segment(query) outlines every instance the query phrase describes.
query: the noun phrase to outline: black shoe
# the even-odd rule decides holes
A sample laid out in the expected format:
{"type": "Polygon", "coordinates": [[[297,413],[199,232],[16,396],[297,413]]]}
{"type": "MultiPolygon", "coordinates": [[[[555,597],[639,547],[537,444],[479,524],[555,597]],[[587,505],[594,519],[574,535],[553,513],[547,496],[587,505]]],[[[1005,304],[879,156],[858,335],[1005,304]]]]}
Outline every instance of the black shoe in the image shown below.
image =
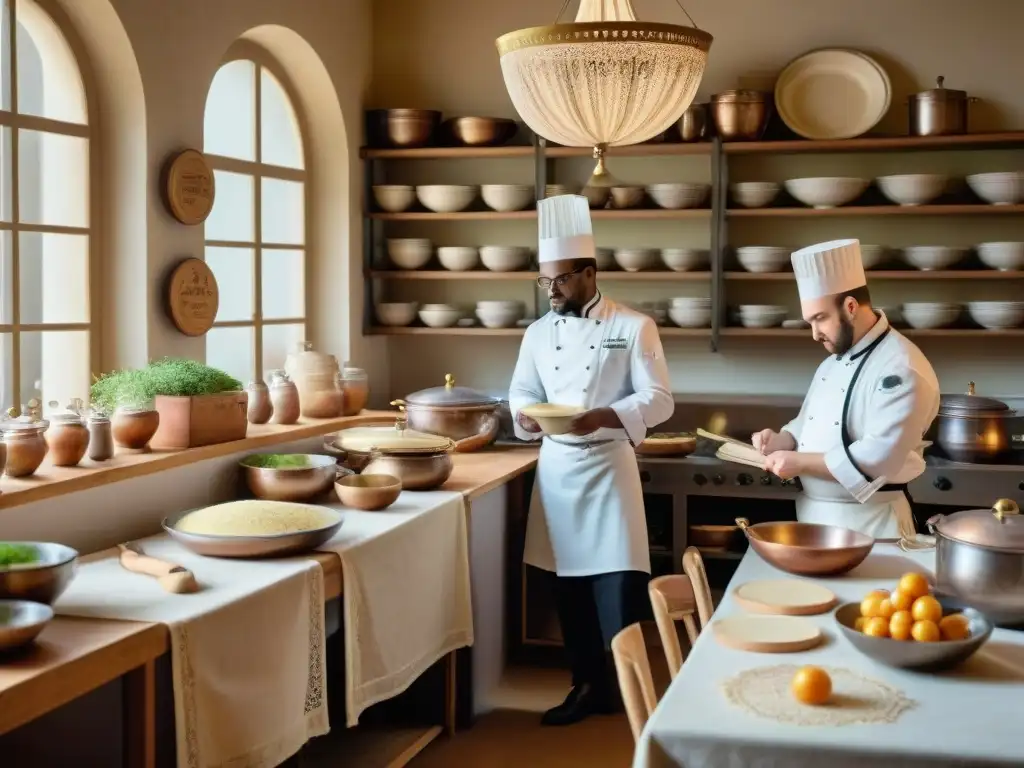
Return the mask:
{"type": "Polygon", "coordinates": [[[541,725],[552,726],[565,726],[579,722],[593,714],[608,714],[614,711],[613,704],[605,691],[599,689],[588,683],[584,683],[573,687],[563,703],[545,712],[541,720],[541,725]]]}

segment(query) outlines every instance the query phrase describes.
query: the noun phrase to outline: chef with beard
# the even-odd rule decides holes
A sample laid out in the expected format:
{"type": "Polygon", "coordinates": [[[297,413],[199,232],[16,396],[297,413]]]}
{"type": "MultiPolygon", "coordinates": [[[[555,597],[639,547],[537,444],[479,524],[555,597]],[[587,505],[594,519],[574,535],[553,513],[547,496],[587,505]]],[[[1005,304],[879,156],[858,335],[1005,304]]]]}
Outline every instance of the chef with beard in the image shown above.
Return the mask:
{"type": "Polygon", "coordinates": [[[634,447],[645,438],[647,430],[669,419],[674,409],[666,361],[656,325],[649,317],[605,298],[597,287],[595,249],[587,199],[576,194],[539,200],[539,287],[547,292],[552,310],[527,328],[510,386],[509,402],[517,436],[531,441],[542,438],[540,425],[521,411],[528,406],[542,402],[583,408],[571,423],[570,434],[543,437],[527,526],[524,562],[548,573],[572,674],[572,687],[564,703],[544,713],[542,724],[567,726],[595,713],[614,711],[618,705],[617,687],[608,653],[612,637],[624,627],[649,616],[650,558],[641,482],[634,447]]]}
{"type": "Polygon", "coordinates": [[[924,435],[939,411],[940,389],[934,370],[920,349],[892,327],[884,314],[872,307],[857,240],[838,240],[808,247],[791,254],[804,318],[811,326],[813,337],[831,354],[818,367],[797,417],[778,432],[766,428],[752,436],[753,446],[765,455],[765,469],[784,479],[799,478],[804,490],[797,502],[797,518],[802,522],[840,526],[883,539],[915,534],[915,522],[907,484],[924,472],[924,435]]]}

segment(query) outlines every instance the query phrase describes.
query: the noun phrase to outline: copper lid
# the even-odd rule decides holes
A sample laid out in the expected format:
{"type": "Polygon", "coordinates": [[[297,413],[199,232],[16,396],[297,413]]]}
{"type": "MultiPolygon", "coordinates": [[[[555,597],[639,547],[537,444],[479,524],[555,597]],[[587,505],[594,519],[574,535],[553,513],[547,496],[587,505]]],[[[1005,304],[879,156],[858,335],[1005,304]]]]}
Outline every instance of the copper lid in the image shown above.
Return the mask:
{"type": "Polygon", "coordinates": [[[407,396],[404,402],[411,405],[415,405],[439,407],[447,407],[495,405],[500,402],[500,399],[489,396],[471,388],[456,386],[453,374],[446,374],[444,386],[431,388],[419,391],[407,396]]]}
{"type": "Polygon", "coordinates": [[[950,416],[1007,415],[1011,413],[1008,405],[1000,400],[975,395],[975,384],[973,381],[969,383],[967,395],[943,395],[940,400],[939,414],[950,416]]]}
{"type": "Polygon", "coordinates": [[[733,103],[754,103],[767,102],[769,94],[760,91],[745,89],[739,90],[728,90],[711,96],[710,102],[733,103]]]}
{"type": "Polygon", "coordinates": [[[1024,553],[1024,519],[1017,504],[1010,499],[1000,499],[989,509],[979,509],[963,511],[943,516],[933,523],[936,533],[948,539],[963,543],[1006,552],[1024,553]]]}
{"type": "Polygon", "coordinates": [[[953,89],[947,89],[943,87],[944,77],[940,76],[937,79],[937,88],[923,91],[911,96],[910,100],[937,101],[965,101],[967,98],[967,92],[953,89]]]}

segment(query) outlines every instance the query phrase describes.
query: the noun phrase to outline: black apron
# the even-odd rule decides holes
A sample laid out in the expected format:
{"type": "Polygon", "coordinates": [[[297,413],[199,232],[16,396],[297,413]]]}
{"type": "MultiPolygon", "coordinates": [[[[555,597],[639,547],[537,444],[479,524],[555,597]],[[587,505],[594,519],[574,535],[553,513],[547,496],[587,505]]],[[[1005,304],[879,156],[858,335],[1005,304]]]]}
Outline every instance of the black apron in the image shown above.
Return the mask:
{"type": "MultiPolygon", "coordinates": [[[[841,436],[842,444],[846,457],[854,468],[870,483],[874,479],[867,476],[855,461],[850,448],[854,441],[849,431],[847,422],[850,404],[856,383],[868,358],[890,332],[891,328],[887,328],[866,348],[850,357],[851,362],[859,359],[860,361],[851,379],[844,401],[841,420],[841,436]]],[[[910,508],[915,529],[918,534],[926,531],[913,498],[906,483],[901,484],[888,484],[881,487],[878,492],[901,492],[906,499],[910,508]]]]}

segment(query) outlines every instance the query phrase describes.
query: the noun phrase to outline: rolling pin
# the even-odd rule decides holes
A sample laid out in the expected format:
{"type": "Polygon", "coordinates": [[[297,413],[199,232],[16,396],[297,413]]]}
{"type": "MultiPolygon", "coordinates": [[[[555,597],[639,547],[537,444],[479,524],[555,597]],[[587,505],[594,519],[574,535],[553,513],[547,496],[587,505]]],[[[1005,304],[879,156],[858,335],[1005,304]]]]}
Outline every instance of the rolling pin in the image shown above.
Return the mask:
{"type": "Polygon", "coordinates": [[[155,577],[162,588],[171,593],[180,594],[193,593],[199,591],[199,586],[192,572],[179,565],[167,562],[147,555],[139,549],[137,545],[127,543],[119,545],[120,554],[119,559],[120,563],[125,569],[135,573],[155,577]]]}

